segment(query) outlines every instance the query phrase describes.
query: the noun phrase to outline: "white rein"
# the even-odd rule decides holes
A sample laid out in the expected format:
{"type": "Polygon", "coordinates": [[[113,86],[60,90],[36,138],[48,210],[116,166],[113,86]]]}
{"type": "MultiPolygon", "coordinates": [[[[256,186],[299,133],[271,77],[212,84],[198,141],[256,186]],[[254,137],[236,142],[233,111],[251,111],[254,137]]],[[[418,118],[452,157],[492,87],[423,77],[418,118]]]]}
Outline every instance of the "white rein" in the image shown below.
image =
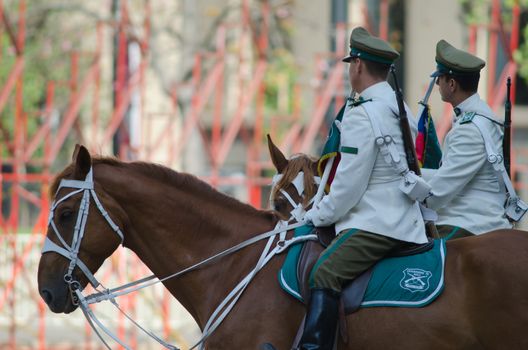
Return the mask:
{"type": "MultiPolygon", "coordinates": [[[[282,253],[292,245],[309,240],[318,239],[315,234],[297,237],[286,240],[286,231],[305,225],[302,221],[304,210],[300,204],[295,203],[286,191],[281,190],[293,207],[290,219],[286,221],[279,221],[274,230],[262,233],[169,276],[159,279],[154,274],[112,289],[104,288],[78,256],[87,221],[90,198],[92,198],[99,211],[113,230],[120,238],[123,244],[124,236],[121,230],[112,220],[100,202],[94,190],[93,172],[91,168],[84,181],[61,179],[56,196],[61,188],[72,188],[76,190],[68,194],[52,204],[48,221],[63,247],[59,246],[46,237],[42,253],[53,252],[60,254],[70,260],[68,271],[64,277],[72,296],[72,301],[75,305],[79,305],[91,327],[107,348],[111,349],[97,329],[96,325],[106,334],[126,349],[131,349],[99,321],[88,305],[108,300],[135,325],[167,349],[175,350],[179,348],[167,343],[151,332],[143,328],[123,311],[116,302],[115,298],[182,275],[261,240],[268,238],[266,245],[255,267],[239,283],[218,306],[211,315],[204,328],[201,339],[191,349],[198,347],[203,350],[205,340],[209,337],[225,318],[231,310],[253,278],[271,259],[274,255],[282,253]],[[59,232],[53,220],[55,210],[59,203],[81,192],[83,193],[72,240],[72,244],[68,245],[59,232]],[[97,292],[87,296],[83,295],[79,282],[74,280],[73,271],[76,266],[80,268],[97,292]],[[280,238],[272,249],[273,242],[278,233],[280,238]],[[296,219],[297,223],[288,224],[292,219],[296,219]],[[100,285],[103,290],[97,290],[100,285]]],[[[304,193],[304,185],[302,181],[304,175],[301,171],[293,182],[300,196],[304,193]]],[[[272,185],[276,185],[279,178],[276,174],[272,185]]],[[[326,180],[319,185],[324,187],[326,180]]]]}

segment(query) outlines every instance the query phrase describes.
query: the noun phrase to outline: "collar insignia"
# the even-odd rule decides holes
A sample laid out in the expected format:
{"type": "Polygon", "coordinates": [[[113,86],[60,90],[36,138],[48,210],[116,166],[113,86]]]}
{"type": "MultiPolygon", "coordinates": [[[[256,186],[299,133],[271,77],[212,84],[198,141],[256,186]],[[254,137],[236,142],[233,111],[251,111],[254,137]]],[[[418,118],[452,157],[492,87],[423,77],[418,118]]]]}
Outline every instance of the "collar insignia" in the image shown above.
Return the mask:
{"type": "Polygon", "coordinates": [[[477,114],[474,112],[464,112],[459,120],[459,124],[463,124],[471,122],[474,117],[477,114]]]}

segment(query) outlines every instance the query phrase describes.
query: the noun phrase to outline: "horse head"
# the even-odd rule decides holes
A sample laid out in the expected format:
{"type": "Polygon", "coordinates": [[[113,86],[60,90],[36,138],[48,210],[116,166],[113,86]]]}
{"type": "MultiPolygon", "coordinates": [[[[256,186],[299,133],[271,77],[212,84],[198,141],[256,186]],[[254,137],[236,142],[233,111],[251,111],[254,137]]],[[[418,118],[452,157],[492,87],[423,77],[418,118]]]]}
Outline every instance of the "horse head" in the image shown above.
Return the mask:
{"type": "Polygon", "coordinates": [[[311,205],[311,201],[317,191],[318,185],[317,168],[318,160],[307,155],[303,154],[295,154],[288,160],[281,151],[273,142],[268,134],[268,145],[271,159],[277,171],[277,175],[274,176],[272,188],[270,196],[270,204],[273,209],[278,212],[281,218],[287,220],[295,209],[300,208],[307,210],[311,205]]]}
{"type": "Polygon", "coordinates": [[[117,248],[123,239],[122,229],[125,223],[126,216],[117,203],[93,180],[92,159],[87,149],[78,145],[74,151],[72,163],[56,177],[50,189],[50,195],[53,201],[50,210],[47,234],[38,269],[38,284],[40,295],[54,313],[69,313],[76,309],[77,305],[75,294],[76,288],[81,290],[89,283],[95,287],[99,284],[93,275],[102,264],[117,248]]]}

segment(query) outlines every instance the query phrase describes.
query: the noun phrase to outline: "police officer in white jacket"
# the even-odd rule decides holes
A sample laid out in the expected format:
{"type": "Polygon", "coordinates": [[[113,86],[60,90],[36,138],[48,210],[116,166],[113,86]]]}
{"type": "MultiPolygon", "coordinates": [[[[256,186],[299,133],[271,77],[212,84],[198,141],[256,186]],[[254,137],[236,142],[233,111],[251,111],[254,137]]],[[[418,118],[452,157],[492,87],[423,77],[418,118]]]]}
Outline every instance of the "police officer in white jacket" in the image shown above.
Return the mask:
{"type": "Polygon", "coordinates": [[[437,211],[438,216],[437,225],[439,233],[442,237],[455,238],[480,234],[497,229],[513,227],[504,215],[504,205],[506,198],[506,191],[488,158],[482,132],[487,133],[491,142],[500,155],[502,155],[502,125],[488,105],[477,94],[480,71],[485,65],[484,61],[469,53],[455,48],[444,40],[440,40],[436,47],[437,70],[431,75],[437,77],[437,83],[442,100],[451,104],[454,108],[455,115],[451,129],[444,139],[442,163],[438,170],[422,169],[423,176],[432,187],[432,196],[427,199],[428,207],[437,211]],[[478,124],[483,130],[479,130],[478,124]]]}
{"type": "Polygon", "coordinates": [[[349,77],[353,90],[359,97],[348,103],[340,127],[341,132],[340,147],[341,158],[328,194],[316,205],[306,213],[305,220],[317,226],[328,226],[335,223],[337,236],[321,255],[312,270],[310,280],[311,295],[303,335],[300,343],[301,349],[332,349],[337,321],[339,296],[344,284],[353,280],[392,250],[409,243],[427,243],[424,224],[418,203],[411,200],[399,188],[403,176],[382,156],[376,141],[371,118],[375,118],[385,137],[391,143],[396,155],[405,161],[405,153],[398,118],[398,108],[395,93],[386,81],[390,66],[399,55],[387,42],[372,36],[362,27],[353,30],[350,39],[350,54],[342,60],[349,63],[349,77]]]}

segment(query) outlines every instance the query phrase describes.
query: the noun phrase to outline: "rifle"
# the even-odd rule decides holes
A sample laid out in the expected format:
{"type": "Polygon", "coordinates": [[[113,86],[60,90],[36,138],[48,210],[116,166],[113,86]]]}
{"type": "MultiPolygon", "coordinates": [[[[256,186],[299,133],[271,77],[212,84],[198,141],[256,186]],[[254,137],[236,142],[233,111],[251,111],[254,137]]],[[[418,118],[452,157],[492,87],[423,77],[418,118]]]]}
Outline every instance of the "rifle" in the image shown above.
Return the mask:
{"type": "Polygon", "coordinates": [[[395,86],[395,92],[398,106],[399,114],[399,119],[407,162],[409,169],[415,173],[416,175],[421,176],[421,171],[419,165],[415,147],[407,115],[404,104],[402,91],[399,86],[395,72],[395,68],[393,64],[390,70],[393,77],[394,82],[395,86]]]}
{"type": "MultiPolygon", "coordinates": [[[[402,91],[399,86],[395,71],[394,65],[391,65],[391,74],[392,74],[395,86],[395,91],[399,113],[399,119],[407,162],[409,170],[413,171],[416,175],[421,176],[421,171],[419,165],[413,138],[404,104],[402,91]]],[[[433,221],[426,221],[425,223],[427,235],[433,238],[439,238],[439,235],[436,226],[433,221]]],[[[425,200],[423,204],[425,206],[425,200]]]]}
{"type": "Polygon", "coordinates": [[[511,169],[511,106],[510,93],[511,83],[511,77],[507,77],[507,90],[505,106],[505,112],[504,131],[502,149],[503,147],[503,154],[504,164],[507,174],[511,179],[510,167],[511,169]]]}

